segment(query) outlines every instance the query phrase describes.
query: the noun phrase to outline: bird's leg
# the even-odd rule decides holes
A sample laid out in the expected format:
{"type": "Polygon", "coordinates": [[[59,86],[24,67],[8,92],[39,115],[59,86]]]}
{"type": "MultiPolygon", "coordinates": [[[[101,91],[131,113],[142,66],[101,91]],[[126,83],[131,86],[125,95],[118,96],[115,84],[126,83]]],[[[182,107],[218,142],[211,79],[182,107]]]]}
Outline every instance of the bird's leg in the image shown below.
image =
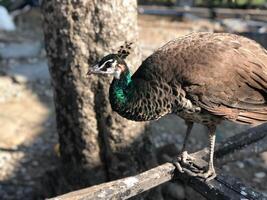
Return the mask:
{"type": "MultiPolygon", "coordinates": [[[[205,179],[205,181],[207,181],[211,180],[216,177],[216,174],[213,163],[214,150],[215,144],[215,138],[216,140],[215,133],[216,127],[214,126],[210,126],[208,127],[209,131],[209,156],[208,167],[204,172],[203,169],[197,167],[191,166],[191,162],[188,162],[189,159],[193,162],[194,161],[194,157],[190,157],[188,160],[188,156],[189,156],[186,152],[185,155],[183,152],[185,152],[186,144],[183,145],[183,149],[179,160],[179,156],[178,158],[178,162],[174,162],[174,164],[180,172],[184,172],[190,175],[191,176],[199,177],[205,179]],[[185,158],[182,156],[185,156],[186,153],[186,156],[185,158]]],[[[187,138],[188,140],[188,136],[187,134],[184,142],[186,143],[187,138]]],[[[190,135],[190,126],[188,126],[188,130],[190,135]]]]}
{"type": "Polygon", "coordinates": [[[183,144],[180,157],[181,157],[181,159],[182,163],[187,164],[189,160],[190,161],[194,160],[194,158],[187,153],[186,148],[190,134],[192,130],[193,126],[193,122],[186,121],[187,127],[186,133],[183,144]]]}
{"type": "Polygon", "coordinates": [[[208,127],[209,131],[209,157],[208,166],[207,170],[203,173],[204,172],[200,172],[196,173],[196,176],[202,178],[204,178],[206,182],[207,181],[214,179],[216,177],[216,173],[215,171],[213,162],[214,158],[214,154],[215,142],[216,136],[215,134],[216,126],[213,125],[208,127]]]}
{"type": "Polygon", "coordinates": [[[215,171],[213,162],[214,158],[214,152],[216,136],[215,132],[216,128],[215,126],[211,126],[213,127],[209,127],[209,145],[210,143],[209,150],[209,155],[208,170],[203,174],[206,181],[208,181],[216,177],[216,173],[215,171]]]}
{"type": "Polygon", "coordinates": [[[183,144],[181,152],[177,159],[178,160],[174,162],[174,164],[177,168],[179,171],[183,173],[184,171],[183,167],[186,166],[188,167],[194,159],[194,158],[187,153],[186,148],[190,134],[192,130],[193,126],[193,122],[186,121],[187,127],[186,133],[183,144]]]}

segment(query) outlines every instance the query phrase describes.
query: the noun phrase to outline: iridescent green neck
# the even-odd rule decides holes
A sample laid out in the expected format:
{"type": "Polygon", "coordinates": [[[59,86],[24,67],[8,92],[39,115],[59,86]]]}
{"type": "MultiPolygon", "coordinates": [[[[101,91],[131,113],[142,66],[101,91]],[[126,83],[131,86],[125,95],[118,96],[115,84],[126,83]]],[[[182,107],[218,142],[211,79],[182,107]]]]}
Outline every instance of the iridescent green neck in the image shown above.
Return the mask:
{"type": "Polygon", "coordinates": [[[111,85],[111,91],[110,95],[112,95],[111,99],[113,100],[111,101],[116,101],[113,103],[117,104],[121,104],[121,105],[126,103],[129,93],[129,86],[132,81],[131,79],[131,75],[129,71],[127,70],[126,72],[122,73],[120,79],[114,79],[111,85]]]}

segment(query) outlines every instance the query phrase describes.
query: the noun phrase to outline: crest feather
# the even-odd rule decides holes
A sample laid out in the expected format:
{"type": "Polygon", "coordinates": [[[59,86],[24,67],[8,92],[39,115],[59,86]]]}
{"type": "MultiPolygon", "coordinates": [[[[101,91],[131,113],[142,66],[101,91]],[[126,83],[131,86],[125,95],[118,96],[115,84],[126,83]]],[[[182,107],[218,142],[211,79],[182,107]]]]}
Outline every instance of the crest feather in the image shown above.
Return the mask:
{"type": "Polygon", "coordinates": [[[133,43],[134,42],[125,42],[125,44],[119,47],[121,48],[118,50],[118,56],[123,59],[124,59],[130,54],[132,49],[131,46],[133,43]]]}

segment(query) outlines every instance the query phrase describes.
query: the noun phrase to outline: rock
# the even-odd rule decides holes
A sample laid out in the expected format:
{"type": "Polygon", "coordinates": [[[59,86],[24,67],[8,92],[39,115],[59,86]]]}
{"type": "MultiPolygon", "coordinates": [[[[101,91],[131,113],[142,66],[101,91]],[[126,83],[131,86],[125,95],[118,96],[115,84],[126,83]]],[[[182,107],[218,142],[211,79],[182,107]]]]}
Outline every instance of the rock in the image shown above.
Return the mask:
{"type": "Polygon", "coordinates": [[[229,172],[230,171],[230,167],[226,165],[223,165],[222,167],[224,171],[229,172]]]}
{"type": "Polygon", "coordinates": [[[246,166],[252,166],[252,167],[257,165],[259,163],[255,162],[256,161],[252,158],[248,158],[245,160],[244,161],[246,164],[246,166]]]}
{"type": "Polygon", "coordinates": [[[236,164],[238,167],[242,169],[243,167],[244,169],[244,163],[240,161],[237,161],[236,164]]]}
{"type": "Polygon", "coordinates": [[[263,197],[267,197],[267,191],[265,191],[261,193],[265,196],[263,197]]]}
{"type": "Polygon", "coordinates": [[[31,176],[26,175],[26,174],[25,172],[24,180],[27,182],[31,180],[32,179],[31,176]]]}
{"type": "Polygon", "coordinates": [[[34,63],[28,64],[30,63],[22,64],[17,64],[13,66],[6,70],[6,73],[19,83],[32,82],[39,80],[45,81],[49,81],[50,80],[50,76],[48,68],[47,63],[45,60],[41,60],[40,62],[34,63]]]}
{"type": "Polygon", "coordinates": [[[13,31],[17,28],[16,27],[11,16],[8,12],[6,8],[0,5],[0,30],[9,31],[13,31]]]}
{"type": "Polygon", "coordinates": [[[41,50],[42,45],[40,41],[27,41],[29,42],[16,43],[12,42],[8,43],[4,43],[4,45],[1,45],[0,48],[0,54],[3,59],[18,58],[25,58],[38,56],[41,50]]]}
{"type": "Polygon", "coordinates": [[[53,97],[53,91],[48,89],[47,88],[44,92],[44,96],[45,95],[48,97],[53,97]]]}
{"type": "Polygon", "coordinates": [[[241,193],[244,197],[245,196],[248,194],[244,191],[241,191],[241,193]]]}
{"type": "Polygon", "coordinates": [[[258,32],[261,33],[267,33],[267,26],[266,26],[259,28],[258,32]]]}
{"type": "Polygon", "coordinates": [[[26,168],[22,167],[21,166],[20,171],[22,174],[26,174],[27,171],[26,168]]]}
{"type": "Polygon", "coordinates": [[[261,154],[260,156],[264,163],[263,162],[263,166],[267,169],[267,151],[266,151],[262,153],[261,154]]]}
{"type": "Polygon", "coordinates": [[[261,183],[263,181],[261,179],[257,178],[253,178],[252,181],[256,183],[261,183]]]}
{"type": "Polygon", "coordinates": [[[265,177],[266,175],[266,173],[264,172],[258,172],[254,174],[255,177],[259,179],[261,179],[265,177]]]}
{"type": "Polygon", "coordinates": [[[14,84],[14,82],[10,77],[4,76],[5,77],[1,77],[0,82],[0,103],[4,103],[9,101],[13,98],[15,97],[16,98],[20,97],[21,93],[22,89],[23,91],[23,86],[16,84],[14,84]]]}
{"type": "Polygon", "coordinates": [[[39,165],[39,162],[35,160],[35,161],[32,162],[32,165],[36,167],[37,166],[39,165]]]}
{"type": "Polygon", "coordinates": [[[15,75],[12,77],[14,82],[16,83],[23,84],[27,83],[27,78],[21,75],[17,74],[18,75],[15,75]]]}
{"type": "Polygon", "coordinates": [[[221,22],[222,26],[225,27],[226,32],[248,32],[249,30],[248,24],[245,20],[241,19],[231,18],[226,18],[228,19],[223,19],[221,22]]]}
{"type": "Polygon", "coordinates": [[[198,16],[190,13],[185,13],[183,16],[183,20],[186,21],[197,21],[201,19],[203,19],[198,16]]]}

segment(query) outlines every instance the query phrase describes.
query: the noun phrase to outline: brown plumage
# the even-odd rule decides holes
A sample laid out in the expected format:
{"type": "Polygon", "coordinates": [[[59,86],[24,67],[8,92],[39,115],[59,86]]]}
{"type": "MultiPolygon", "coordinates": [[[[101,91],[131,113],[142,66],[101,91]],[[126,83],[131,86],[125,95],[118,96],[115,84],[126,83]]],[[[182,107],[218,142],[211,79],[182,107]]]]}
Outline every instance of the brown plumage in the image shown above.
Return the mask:
{"type": "Polygon", "coordinates": [[[189,155],[185,151],[188,138],[190,134],[194,122],[203,124],[208,127],[209,131],[210,145],[210,157],[207,171],[195,174],[208,180],[215,177],[215,171],[213,165],[213,156],[215,140],[215,133],[216,125],[223,120],[229,120],[235,122],[254,125],[267,121],[267,51],[256,42],[241,36],[225,33],[193,33],[169,42],[155,52],[145,60],[134,74],[130,76],[128,68],[121,54],[111,54],[103,58],[95,67],[90,70],[91,73],[114,74],[115,77],[110,88],[110,101],[113,109],[126,118],[139,121],[156,119],[169,113],[175,113],[184,119],[188,126],[180,160],[176,165],[180,171],[184,171],[185,167],[188,167],[191,160],[189,155]]]}
{"type": "Polygon", "coordinates": [[[249,124],[258,124],[267,121],[267,105],[266,101],[267,79],[267,51],[257,43],[247,38],[231,34],[223,33],[194,33],[184,37],[171,41],[147,58],[132,78],[140,78],[150,81],[156,74],[166,81],[170,85],[178,81],[186,94],[186,98],[190,100],[195,105],[205,110],[210,114],[232,121],[249,124]]]}

